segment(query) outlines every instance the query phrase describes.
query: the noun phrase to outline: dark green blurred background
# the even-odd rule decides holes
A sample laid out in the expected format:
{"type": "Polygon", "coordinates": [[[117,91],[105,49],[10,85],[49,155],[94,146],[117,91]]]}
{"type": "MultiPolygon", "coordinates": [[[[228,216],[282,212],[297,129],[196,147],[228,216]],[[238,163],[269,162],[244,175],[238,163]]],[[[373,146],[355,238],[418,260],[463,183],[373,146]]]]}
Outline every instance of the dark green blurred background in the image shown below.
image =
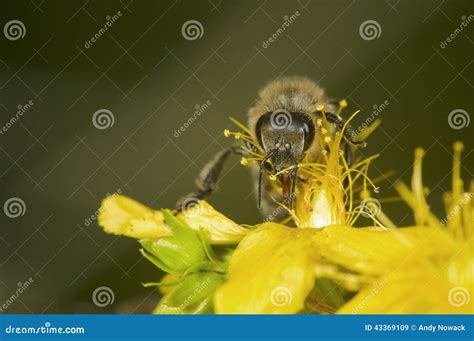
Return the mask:
{"type": "MultiPolygon", "coordinates": [[[[455,140],[464,140],[463,178],[472,179],[472,124],[460,129],[450,128],[448,114],[460,108],[469,115],[473,113],[473,22],[469,22],[460,33],[453,33],[473,11],[473,1],[318,1],[314,0],[286,1],[34,1],[2,1],[0,10],[1,28],[11,20],[21,20],[26,30],[24,38],[10,40],[0,34],[0,125],[4,125],[14,117],[18,106],[32,101],[34,105],[0,136],[0,176],[2,209],[8,198],[19,197],[25,204],[24,215],[12,219],[1,211],[0,256],[0,306],[30,277],[35,281],[3,312],[24,313],[148,312],[156,302],[158,295],[140,283],[159,280],[159,272],[139,255],[137,243],[133,240],[104,234],[94,221],[89,227],[85,220],[96,212],[103,196],[121,189],[125,194],[154,207],[173,207],[177,199],[193,189],[195,176],[214,153],[233,142],[222,135],[223,128],[230,127],[228,116],[245,120],[246,111],[256,98],[257,91],[267,82],[281,75],[304,75],[320,82],[330,96],[347,99],[351,106],[345,113],[361,110],[354,127],[369,117],[375,104],[389,103],[379,115],[384,124],[370,138],[364,155],[383,152],[370,173],[376,177],[389,170],[397,170],[396,175],[381,183],[381,198],[394,196],[392,184],[399,179],[409,181],[414,148],[420,146],[428,150],[424,165],[424,181],[431,191],[428,200],[441,219],[444,214],[440,195],[450,188],[451,146],[455,140]],[[112,288],[115,298],[113,304],[103,308],[95,306],[90,295],[100,285],[112,288]],[[93,127],[92,116],[99,109],[109,109],[114,115],[114,126],[101,130],[93,127]],[[186,40],[180,31],[187,20],[197,20],[203,25],[202,38],[186,40]],[[358,28],[369,19],[380,24],[379,36],[371,40],[363,39],[358,28]],[[196,106],[208,102],[210,107],[177,138],[173,134],[192,116],[196,106]],[[84,46],[118,10],[122,15],[89,49],[84,46]],[[300,14],[268,48],[261,46],[296,11],[300,14]],[[456,37],[443,48],[439,45],[452,34],[456,37]]],[[[215,207],[241,223],[257,223],[259,219],[249,174],[236,160],[227,167],[218,192],[211,200],[215,207]]],[[[413,219],[402,203],[383,204],[384,209],[399,225],[409,225],[413,219]]]]}

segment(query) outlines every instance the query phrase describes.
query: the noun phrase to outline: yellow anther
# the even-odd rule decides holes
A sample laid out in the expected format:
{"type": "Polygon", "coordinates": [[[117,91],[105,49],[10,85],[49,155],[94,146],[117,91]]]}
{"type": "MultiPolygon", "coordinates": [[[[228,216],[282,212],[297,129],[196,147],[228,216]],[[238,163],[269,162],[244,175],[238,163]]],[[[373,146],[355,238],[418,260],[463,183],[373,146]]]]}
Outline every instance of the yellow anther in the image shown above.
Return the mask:
{"type": "Polygon", "coordinates": [[[240,161],[241,165],[246,166],[248,165],[248,159],[244,157],[242,157],[240,161]]]}
{"type": "Polygon", "coordinates": [[[323,135],[328,133],[328,130],[324,128],[323,129],[322,127],[321,132],[323,135]]]}
{"type": "Polygon", "coordinates": [[[327,136],[324,138],[324,141],[329,144],[331,141],[332,140],[331,137],[327,136]]]}
{"type": "Polygon", "coordinates": [[[239,132],[234,135],[234,136],[236,140],[237,140],[241,138],[241,133],[239,132]]]}
{"type": "Polygon", "coordinates": [[[462,151],[464,147],[463,143],[459,141],[458,141],[454,143],[453,147],[454,151],[462,151]]]}
{"type": "Polygon", "coordinates": [[[316,107],[317,110],[319,111],[323,111],[324,109],[324,104],[320,103],[322,104],[318,104],[316,107]]]}
{"type": "Polygon", "coordinates": [[[423,148],[416,148],[415,151],[415,157],[420,158],[424,156],[425,152],[423,148]]]}
{"type": "Polygon", "coordinates": [[[319,127],[322,126],[322,120],[321,119],[317,119],[317,121],[316,122],[319,127]]]}
{"type": "Polygon", "coordinates": [[[339,106],[342,108],[344,108],[348,106],[348,102],[344,99],[343,98],[340,102],[339,100],[339,106]]]}
{"type": "Polygon", "coordinates": [[[229,130],[227,129],[224,130],[224,135],[225,137],[229,137],[231,134],[229,130]]]}
{"type": "Polygon", "coordinates": [[[276,176],[272,174],[272,175],[269,176],[269,178],[270,180],[274,181],[278,178],[276,176]]]}

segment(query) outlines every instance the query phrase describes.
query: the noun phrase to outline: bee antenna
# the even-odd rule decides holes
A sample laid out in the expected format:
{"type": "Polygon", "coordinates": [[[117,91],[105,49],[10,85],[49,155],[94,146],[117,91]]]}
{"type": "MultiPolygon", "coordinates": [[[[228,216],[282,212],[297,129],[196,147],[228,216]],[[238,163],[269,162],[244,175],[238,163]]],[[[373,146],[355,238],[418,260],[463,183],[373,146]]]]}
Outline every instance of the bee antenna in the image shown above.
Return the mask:
{"type": "Polygon", "coordinates": [[[271,158],[276,151],[276,149],[274,149],[264,156],[264,157],[260,163],[258,186],[258,187],[257,208],[260,209],[261,207],[261,201],[262,183],[264,167],[265,163],[271,158]]]}

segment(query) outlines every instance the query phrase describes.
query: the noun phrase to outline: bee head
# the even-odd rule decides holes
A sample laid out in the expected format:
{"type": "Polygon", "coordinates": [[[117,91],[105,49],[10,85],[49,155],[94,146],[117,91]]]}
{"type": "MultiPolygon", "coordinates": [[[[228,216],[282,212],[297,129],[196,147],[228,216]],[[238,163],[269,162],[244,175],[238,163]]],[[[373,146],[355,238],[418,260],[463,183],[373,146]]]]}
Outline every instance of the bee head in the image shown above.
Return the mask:
{"type": "Polygon", "coordinates": [[[260,207],[261,187],[261,183],[263,171],[265,168],[273,174],[277,173],[285,169],[290,168],[286,171],[279,175],[282,186],[283,196],[286,201],[290,200],[290,207],[292,202],[291,197],[294,192],[296,182],[297,168],[298,163],[302,160],[306,151],[310,146],[314,139],[315,129],[311,117],[304,113],[292,112],[282,109],[272,112],[266,113],[261,116],[257,122],[256,129],[256,135],[265,154],[260,166],[259,195],[258,204],[260,207]],[[271,161],[271,165],[268,167],[267,161],[271,161]]]}
{"type": "Polygon", "coordinates": [[[259,118],[256,127],[256,135],[262,148],[265,152],[265,156],[270,159],[273,171],[278,172],[286,168],[293,166],[298,163],[303,159],[304,154],[314,140],[314,125],[311,119],[307,114],[301,113],[291,113],[283,109],[272,112],[266,113],[259,118]]]}

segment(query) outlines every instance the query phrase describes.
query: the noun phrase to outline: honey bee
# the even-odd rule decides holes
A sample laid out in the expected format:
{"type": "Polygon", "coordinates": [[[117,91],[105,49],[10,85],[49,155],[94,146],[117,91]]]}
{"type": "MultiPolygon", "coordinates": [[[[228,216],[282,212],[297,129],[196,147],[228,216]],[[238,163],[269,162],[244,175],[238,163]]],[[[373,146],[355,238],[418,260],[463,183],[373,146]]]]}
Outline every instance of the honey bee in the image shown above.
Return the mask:
{"type": "MultiPolygon", "coordinates": [[[[307,78],[301,77],[277,79],[266,85],[260,92],[255,104],[248,112],[248,126],[253,138],[259,144],[256,146],[246,142],[246,149],[263,153],[263,157],[258,166],[252,167],[257,189],[257,206],[266,214],[275,208],[275,201],[283,203],[291,208],[298,179],[298,165],[304,158],[309,162],[316,162],[320,161],[324,152],[317,121],[324,117],[331,126],[330,135],[340,131],[343,135],[344,156],[349,166],[352,160],[352,146],[360,145],[365,146],[365,142],[354,140],[350,130],[345,126],[345,122],[339,115],[335,114],[337,103],[326,96],[324,90],[314,82],[307,78]],[[278,188],[275,192],[275,187],[270,178],[276,174],[278,174],[276,181],[278,188]]],[[[219,152],[214,159],[204,167],[197,181],[197,191],[187,196],[201,200],[211,194],[215,187],[225,162],[233,152],[242,154],[243,149],[232,147],[219,152]]]]}

